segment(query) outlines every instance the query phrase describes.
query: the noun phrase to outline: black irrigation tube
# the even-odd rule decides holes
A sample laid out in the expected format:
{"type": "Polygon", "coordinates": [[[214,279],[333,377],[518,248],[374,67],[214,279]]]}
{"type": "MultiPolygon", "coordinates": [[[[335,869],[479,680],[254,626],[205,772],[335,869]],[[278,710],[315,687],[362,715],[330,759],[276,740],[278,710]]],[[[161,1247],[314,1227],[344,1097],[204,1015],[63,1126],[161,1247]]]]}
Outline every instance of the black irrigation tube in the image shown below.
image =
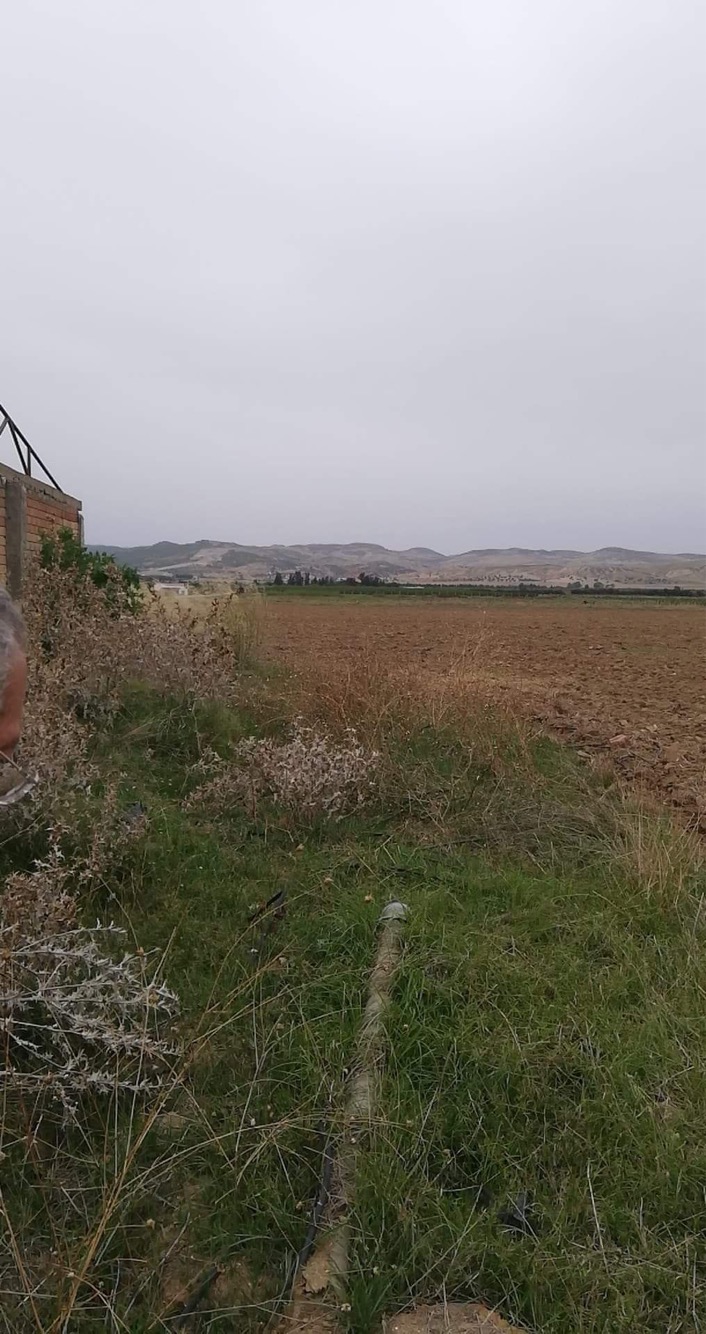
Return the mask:
{"type": "MultiPolygon", "coordinates": [[[[287,1267],[285,1279],[281,1291],[272,1303],[271,1320],[290,1301],[294,1284],[298,1275],[313,1251],[319,1228],[329,1199],[335,1158],[333,1135],[322,1124],[319,1128],[319,1134],[325,1136],[322,1154],[322,1162],[317,1189],[304,1242],[300,1249],[291,1259],[287,1267]]],[[[201,1272],[187,1296],[173,1315],[164,1317],[164,1323],[173,1328],[182,1328],[190,1318],[198,1314],[198,1308],[223,1270],[228,1259],[240,1249],[237,1243],[227,1250],[220,1259],[201,1272]]]]}
{"type": "MultiPolygon", "coordinates": [[[[322,1154],[322,1163],[316,1195],[311,1210],[310,1220],[303,1245],[290,1262],[281,1294],[277,1301],[277,1306],[283,1305],[290,1300],[294,1284],[299,1273],[305,1265],[312,1253],[320,1225],[329,1200],[335,1159],[333,1134],[329,1131],[325,1139],[322,1154]]],[[[323,1127],[318,1133],[323,1134],[323,1127]]]]}
{"type": "MultiPolygon", "coordinates": [[[[318,1128],[318,1136],[325,1136],[322,1152],[321,1167],[316,1192],[304,1241],[298,1252],[293,1255],[287,1267],[285,1280],[280,1293],[273,1303],[272,1318],[289,1302],[297,1276],[311,1255],[329,1198],[335,1158],[333,1135],[323,1122],[318,1128]]],[[[198,1312],[198,1308],[221,1273],[227,1260],[238,1249],[237,1245],[230,1248],[219,1261],[212,1264],[200,1274],[178,1311],[166,1320],[173,1328],[180,1328],[198,1312]]],[[[250,915],[251,926],[264,921],[256,946],[250,951],[254,956],[259,955],[268,936],[276,927],[286,910],[286,890],[280,889],[250,915]]]]}

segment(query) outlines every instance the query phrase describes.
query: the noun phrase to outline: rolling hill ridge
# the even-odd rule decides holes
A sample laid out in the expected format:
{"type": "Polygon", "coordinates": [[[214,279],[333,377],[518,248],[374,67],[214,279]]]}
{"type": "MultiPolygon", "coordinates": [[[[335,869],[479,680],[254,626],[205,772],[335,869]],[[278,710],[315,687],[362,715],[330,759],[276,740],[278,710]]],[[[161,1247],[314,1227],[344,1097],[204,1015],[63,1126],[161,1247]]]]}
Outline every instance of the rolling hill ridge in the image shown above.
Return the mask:
{"type": "Polygon", "coordinates": [[[278,571],[284,576],[295,570],[308,571],[312,576],[355,577],[362,572],[403,583],[486,583],[490,585],[510,585],[522,582],[562,586],[580,580],[622,586],[706,588],[706,555],[695,553],[662,553],[607,546],[592,552],[519,548],[470,550],[451,556],[423,547],[395,550],[369,543],[250,546],[231,542],[204,540],[182,544],[165,541],[142,547],[93,547],[111,553],[118,562],[134,566],[145,576],[161,579],[237,580],[241,582],[266,581],[278,571]]]}

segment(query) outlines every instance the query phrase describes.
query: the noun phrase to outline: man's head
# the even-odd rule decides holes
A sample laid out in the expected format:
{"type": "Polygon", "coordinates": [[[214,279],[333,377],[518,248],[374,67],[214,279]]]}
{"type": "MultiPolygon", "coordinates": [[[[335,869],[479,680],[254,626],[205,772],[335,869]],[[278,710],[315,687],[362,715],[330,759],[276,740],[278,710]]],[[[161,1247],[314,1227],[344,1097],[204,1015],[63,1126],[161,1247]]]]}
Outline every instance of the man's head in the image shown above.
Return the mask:
{"type": "Polygon", "coordinates": [[[3,756],[11,756],[20,738],[26,686],[27,669],[25,629],[21,614],[4,589],[0,588],[0,763],[3,756]]]}

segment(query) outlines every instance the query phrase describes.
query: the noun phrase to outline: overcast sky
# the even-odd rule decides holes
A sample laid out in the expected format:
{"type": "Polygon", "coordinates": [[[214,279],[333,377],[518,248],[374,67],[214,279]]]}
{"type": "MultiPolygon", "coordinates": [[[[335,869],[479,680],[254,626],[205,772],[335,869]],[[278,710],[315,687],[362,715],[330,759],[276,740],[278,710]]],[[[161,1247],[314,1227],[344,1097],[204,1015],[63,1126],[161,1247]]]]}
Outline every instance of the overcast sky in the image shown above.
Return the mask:
{"type": "MultiPolygon", "coordinates": [[[[207,537],[251,543],[365,540],[453,552],[479,546],[628,546],[704,551],[706,496],[706,210],[705,101],[706,4],[698,0],[62,0],[26,0],[4,7],[1,32],[0,398],[66,489],[83,498],[88,540],[122,544],[207,537]]],[[[12,462],[6,431],[0,455],[12,462]]]]}

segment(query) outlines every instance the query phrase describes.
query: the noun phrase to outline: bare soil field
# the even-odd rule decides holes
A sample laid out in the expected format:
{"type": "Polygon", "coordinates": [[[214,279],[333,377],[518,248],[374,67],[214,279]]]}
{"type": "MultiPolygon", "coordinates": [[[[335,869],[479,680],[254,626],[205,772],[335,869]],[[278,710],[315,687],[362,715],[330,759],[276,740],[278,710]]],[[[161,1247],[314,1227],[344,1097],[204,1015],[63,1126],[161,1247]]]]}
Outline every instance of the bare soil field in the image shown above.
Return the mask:
{"type": "Polygon", "coordinates": [[[706,830],[706,616],[701,606],[560,599],[552,602],[413,599],[287,596],[268,598],[264,651],[291,667],[324,668],[344,665],[352,672],[370,657],[397,669],[437,675],[460,670],[474,675],[480,690],[502,699],[591,755],[608,756],[623,777],[662,796],[706,830]]]}

